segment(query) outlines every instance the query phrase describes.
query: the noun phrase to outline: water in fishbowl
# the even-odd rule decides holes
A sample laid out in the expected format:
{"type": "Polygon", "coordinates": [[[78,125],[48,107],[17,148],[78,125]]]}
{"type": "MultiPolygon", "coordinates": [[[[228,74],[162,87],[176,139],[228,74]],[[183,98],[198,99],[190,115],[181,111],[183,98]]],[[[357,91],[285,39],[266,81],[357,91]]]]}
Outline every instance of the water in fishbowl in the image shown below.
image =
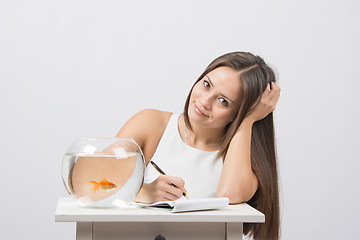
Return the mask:
{"type": "Polygon", "coordinates": [[[103,152],[87,154],[88,153],[65,153],[63,161],[63,181],[68,191],[76,200],[79,205],[85,207],[111,207],[132,201],[138,192],[143,183],[144,165],[144,161],[142,153],[138,152],[128,152],[124,151],[119,154],[114,152],[108,153],[103,152]]]}

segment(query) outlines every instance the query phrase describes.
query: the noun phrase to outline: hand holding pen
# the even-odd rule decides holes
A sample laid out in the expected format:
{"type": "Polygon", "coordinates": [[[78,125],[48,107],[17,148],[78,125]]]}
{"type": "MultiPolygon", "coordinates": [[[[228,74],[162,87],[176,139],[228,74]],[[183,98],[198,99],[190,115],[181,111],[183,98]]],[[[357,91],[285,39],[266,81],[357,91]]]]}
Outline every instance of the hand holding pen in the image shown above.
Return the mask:
{"type": "MultiPolygon", "coordinates": [[[[156,164],[152,161],[150,161],[150,162],[155,169],[162,175],[166,175],[164,171],[156,164]]],[[[185,198],[189,200],[188,196],[187,198],[187,193],[185,190],[182,194],[185,198]]],[[[172,186],[177,187],[177,186],[172,183],[171,184],[172,186]]]]}

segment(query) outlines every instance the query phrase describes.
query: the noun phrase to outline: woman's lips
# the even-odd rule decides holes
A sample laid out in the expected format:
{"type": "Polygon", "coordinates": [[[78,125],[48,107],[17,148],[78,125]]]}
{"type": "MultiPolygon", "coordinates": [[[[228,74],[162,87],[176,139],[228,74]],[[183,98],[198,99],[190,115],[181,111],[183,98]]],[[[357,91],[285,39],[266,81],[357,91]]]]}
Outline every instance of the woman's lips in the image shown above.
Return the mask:
{"type": "Polygon", "coordinates": [[[198,115],[208,117],[208,116],[201,111],[200,108],[199,109],[195,103],[194,105],[194,109],[195,111],[198,115]]]}

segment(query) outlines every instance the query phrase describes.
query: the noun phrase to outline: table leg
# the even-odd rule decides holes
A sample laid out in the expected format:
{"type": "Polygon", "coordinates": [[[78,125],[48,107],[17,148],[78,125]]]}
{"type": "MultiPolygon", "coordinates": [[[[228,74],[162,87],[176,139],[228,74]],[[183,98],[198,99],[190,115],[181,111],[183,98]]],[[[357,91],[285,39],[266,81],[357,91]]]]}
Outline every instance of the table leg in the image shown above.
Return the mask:
{"type": "Polygon", "coordinates": [[[76,222],[76,240],[92,240],[93,238],[92,234],[93,230],[93,223],[91,222],[76,222]]]}
{"type": "Polygon", "coordinates": [[[226,240],[242,240],[243,238],[243,223],[237,223],[233,222],[229,223],[230,222],[226,223],[226,240]]]}

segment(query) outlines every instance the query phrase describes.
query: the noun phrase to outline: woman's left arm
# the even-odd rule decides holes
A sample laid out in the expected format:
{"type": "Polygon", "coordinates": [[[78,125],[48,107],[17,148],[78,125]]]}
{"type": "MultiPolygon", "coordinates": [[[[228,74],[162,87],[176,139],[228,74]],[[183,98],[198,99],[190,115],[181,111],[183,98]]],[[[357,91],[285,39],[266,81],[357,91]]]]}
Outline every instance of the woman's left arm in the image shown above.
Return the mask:
{"type": "Polygon", "coordinates": [[[268,85],[261,97],[260,103],[256,107],[243,121],[236,132],[231,141],[225,158],[217,192],[217,197],[228,197],[231,204],[234,204],[249,201],[255,193],[258,187],[258,182],[257,178],[253,172],[251,166],[251,160],[250,156],[251,150],[251,136],[253,123],[267,116],[270,112],[274,111],[280,95],[280,89],[273,81],[270,90],[270,85],[268,85]]]}

